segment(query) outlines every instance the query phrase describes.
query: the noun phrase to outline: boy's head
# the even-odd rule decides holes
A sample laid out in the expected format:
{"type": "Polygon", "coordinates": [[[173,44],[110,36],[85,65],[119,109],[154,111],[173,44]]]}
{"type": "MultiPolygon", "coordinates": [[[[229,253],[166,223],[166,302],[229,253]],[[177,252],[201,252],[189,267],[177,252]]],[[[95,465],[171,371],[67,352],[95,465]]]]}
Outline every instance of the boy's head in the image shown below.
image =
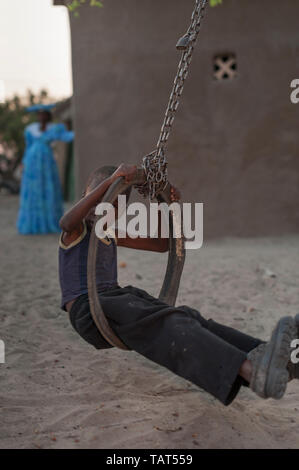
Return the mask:
{"type": "Polygon", "coordinates": [[[90,175],[85,188],[84,195],[88,194],[90,192],[95,189],[98,185],[108,177],[112,175],[117,169],[117,167],[115,166],[111,166],[107,165],[98,168],[94,171],[90,175]]]}
{"type": "MultiPolygon", "coordinates": [[[[110,165],[106,165],[98,168],[92,172],[87,182],[85,190],[83,193],[83,198],[87,194],[92,191],[98,186],[107,178],[113,174],[117,169],[118,167],[110,165]]],[[[92,208],[87,218],[91,222],[94,218],[94,212],[95,208],[92,208]]],[[[131,194],[131,187],[121,194],[126,195],[127,203],[131,194]]],[[[115,214],[117,218],[118,211],[118,203],[117,198],[113,204],[115,210],[115,214]]]]}

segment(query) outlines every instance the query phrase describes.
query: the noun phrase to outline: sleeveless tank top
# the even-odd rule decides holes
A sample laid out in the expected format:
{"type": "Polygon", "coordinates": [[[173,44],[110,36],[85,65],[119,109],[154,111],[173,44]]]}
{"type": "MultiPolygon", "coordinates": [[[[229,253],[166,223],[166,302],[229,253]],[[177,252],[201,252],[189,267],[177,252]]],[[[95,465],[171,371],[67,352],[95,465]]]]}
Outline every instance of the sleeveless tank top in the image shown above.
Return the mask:
{"type": "MultiPolygon", "coordinates": [[[[78,239],[73,242],[68,246],[64,245],[62,241],[62,235],[61,233],[59,244],[59,277],[62,297],[61,300],[61,308],[66,311],[65,304],[88,292],[87,283],[87,263],[88,249],[90,237],[90,232],[84,220],[84,228],[83,232],[78,239]]],[[[96,269],[96,279],[98,288],[103,291],[118,286],[117,277],[117,252],[115,240],[107,238],[98,240],[97,260],[96,269]]]]}

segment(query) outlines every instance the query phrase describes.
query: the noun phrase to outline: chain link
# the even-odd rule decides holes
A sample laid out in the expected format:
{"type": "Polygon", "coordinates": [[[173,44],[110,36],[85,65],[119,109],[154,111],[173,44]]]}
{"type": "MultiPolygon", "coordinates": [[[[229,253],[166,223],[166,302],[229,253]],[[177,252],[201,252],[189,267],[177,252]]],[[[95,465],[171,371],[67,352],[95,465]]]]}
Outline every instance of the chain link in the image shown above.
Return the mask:
{"type": "Polygon", "coordinates": [[[153,200],[158,194],[164,190],[168,183],[167,174],[167,162],[165,154],[165,149],[175,117],[188,73],[200,29],[202,17],[208,0],[196,0],[194,9],[192,14],[190,27],[185,35],[177,43],[177,49],[183,51],[181,57],[168,104],[157,145],[155,150],[144,157],[142,166],[146,176],[146,182],[142,185],[138,187],[138,191],[145,196],[149,195],[150,200],[153,200]]]}

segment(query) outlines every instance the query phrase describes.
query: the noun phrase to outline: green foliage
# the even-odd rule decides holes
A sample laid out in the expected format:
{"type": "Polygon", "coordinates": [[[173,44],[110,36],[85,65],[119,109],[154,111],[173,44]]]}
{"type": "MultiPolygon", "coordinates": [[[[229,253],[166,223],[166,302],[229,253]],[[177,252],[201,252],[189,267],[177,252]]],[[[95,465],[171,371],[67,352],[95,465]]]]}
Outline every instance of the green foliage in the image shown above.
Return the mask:
{"type": "MultiPolygon", "coordinates": [[[[79,16],[79,12],[78,10],[83,4],[87,3],[86,0],[72,0],[72,1],[68,6],[69,11],[74,14],[75,18],[79,16]]],[[[93,7],[103,7],[103,3],[101,1],[97,0],[89,0],[89,5],[93,7]]]]}
{"type": "Polygon", "coordinates": [[[27,125],[35,120],[36,118],[35,114],[26,112],[26,107],[39,103],[47,103],[49,100],[47,91],[41,90],[39,94],[35,95],[29,91],[26,99],[22,99],[16,95],[12,98],[7,100],[3,103],[0,103],[0,143],[6,153],[13,157],[15,161],[15,167],[22,158],[24,151],[24,130],[27,125]]]}
{"type": "MultiPolygon", "coordinates": [[[[87,0],[72,0],[70,4],[68,4],[68,8],[71,13],[76,17],[80,16],[79,15],[79,9],[82,5],[87,3],[87,0]]],[[[90,6],[103,7],[103,3],[101,1],[97,0],[89,0],[89,4],[90,6]]],[[[222,0],[209,0],[210,6],[213,7],[222,4],[222,0]]]]}

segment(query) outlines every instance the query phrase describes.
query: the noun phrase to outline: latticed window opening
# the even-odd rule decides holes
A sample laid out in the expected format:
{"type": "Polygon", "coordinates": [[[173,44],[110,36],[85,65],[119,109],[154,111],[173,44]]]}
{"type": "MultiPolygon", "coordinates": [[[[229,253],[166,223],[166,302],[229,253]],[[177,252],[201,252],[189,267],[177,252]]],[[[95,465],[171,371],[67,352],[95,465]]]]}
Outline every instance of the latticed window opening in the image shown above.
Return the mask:
{"type": "Polygon", "coordinates": [[[229,80],[235,78],[237,74],[237,64],[236,55],[231,53],[230,54],[219,54],[214,57],[214,78],[217,80],[229,80]]]}

